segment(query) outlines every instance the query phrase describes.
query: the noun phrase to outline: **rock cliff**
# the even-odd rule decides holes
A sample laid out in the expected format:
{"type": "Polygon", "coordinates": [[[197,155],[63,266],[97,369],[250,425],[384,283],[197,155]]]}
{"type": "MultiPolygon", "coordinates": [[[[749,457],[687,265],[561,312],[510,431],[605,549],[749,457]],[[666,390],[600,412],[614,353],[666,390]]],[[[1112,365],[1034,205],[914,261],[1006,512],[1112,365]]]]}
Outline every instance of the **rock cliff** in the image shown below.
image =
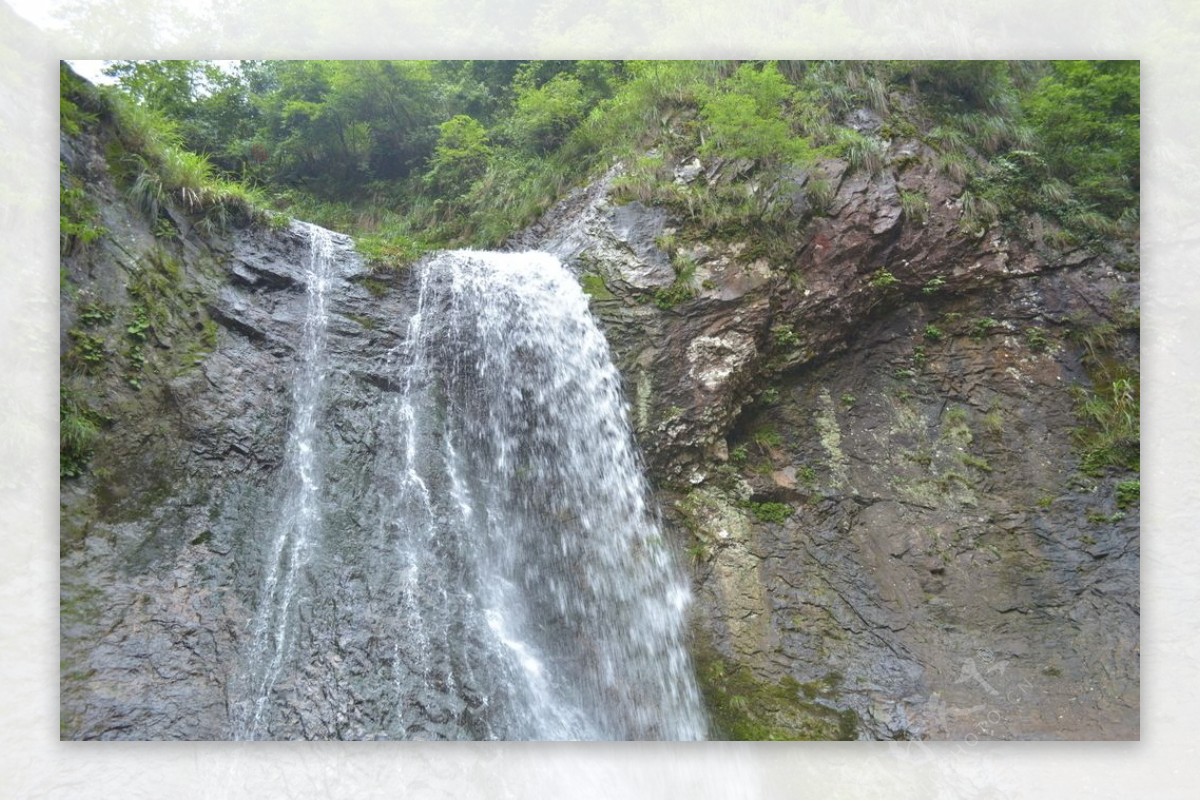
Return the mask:
{"type": "MultiPolygon", "coordinates": [[[[694,585],[694,653],[718,737],[1132,739],[1138,736],[1138,514],[1129,474],[1084,468],[1073,432],[1098,359],[1136,361],[1138,286],[1130,258],[1082,249],[1061,253],[995,226],[963,229],[958,185],[929,166],[916,142],[898,142],[874,176],[831,160],[815,168],[834,190],[822,214],[813,213],[808,174],[792,176],[796,248],[783,252],[747,237],[689,238],[678,212],[613,197],[620,168],[572,194],[509,245],[557,253],[579,275],[616,355],[651,478],[694,585]],[[901,201],[917,191],[929,201],[919,214],[901,201]]],[[[255,534],[270,525],[287,429],[289,381],[304,314],[304,226],[207,229],[171,206],[149,221],[114,184],[104,128],[62,137],[63,187],[92,208],[103,237],[64,243],[62,311],[62,418],[95,430],[64,466],[62,490],[62,734],[64,738],[205,739],[229,737],[239,651],[263,562],[255,534]]],[[[386,358],[403,336],[413,297],[402,273],[370,273],[344,237],[336,240],[341,270],[331,291],[330,392],[322,408],[328,475],[346,504],[330,513],[346,535],[336,580],[361,608],[315,608],[310,619],[313,667],[340,677],[336,686],[319,688],[299,674],[283,684],[289,711],[274,727],[279,736],[367,738],[378,693],[372,667],[390,656],[373,627],[371,548],[364,507],[382,400],[391,389],[386,358]]],[[[448,697],[429,699],[430,723],[417,737],[457,737],[448,697]]],[[[679,164],[677,181],[721,180],[719,165],[679,164]]]]}
{"type": "MultiPolygon", "coordinates": [[[[853,173],[836,160],[819,165],[835,189],[825,215],[803,214],[805,175],[797,181],[799,248],[767,257],[753,239],[680,241],[687,219],[613,197],[614,174],[570,197],[512,244],[555,251],[579,272],[624,370],[640,438],[661,498],[691,561],[696,593],[696,653],[714,717],[726,736],[795,737],[1077,739],[1138,737],[1138,514],[1128,473],[1080,469],[1078,397],[1093,381],[1088,361],[1101,338],[1107,358],[1136,362],[1138,285],[1125,254],[1054,250],[1036,243],[1036,230],[1015,237],[996,226],[963,226],[960,187],[932,167],[916,142],[897,141],[879,174],[853,173]],[[675,305],[649,302],[651,292],[685,282],[675,305]],[[919,215],[902,208],[901,193],[928,198],[919,215]]],[[[697,173],[684,164],[677,181],[697,173]]]]}

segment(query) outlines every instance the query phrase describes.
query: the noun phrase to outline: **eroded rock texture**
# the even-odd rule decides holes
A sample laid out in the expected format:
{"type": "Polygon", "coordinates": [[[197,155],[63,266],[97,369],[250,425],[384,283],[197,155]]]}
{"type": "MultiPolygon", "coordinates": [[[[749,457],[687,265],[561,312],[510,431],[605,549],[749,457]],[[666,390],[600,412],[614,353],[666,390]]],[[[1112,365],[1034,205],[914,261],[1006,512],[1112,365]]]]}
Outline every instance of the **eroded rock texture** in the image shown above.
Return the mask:
{"type": "MultiPolygon", "coordinates": [[[[1127,474],[1084,475],[1072,433],[1080,424],[1073,387],[1091,386],[1082,360],[1091,330],[1120,330],[1110,356],[1136,361],[1136,338],[1137,281],[1123,263],[1082,250],[1062,253],[1007,239],[999,226],[973,230],[960,225],[959,187],[921,160],[919,144],[894,143],[892,161],[909,166],[868,177],[834,161],[819,167],[837,189],[825,215],[807,219],[798,250],[771,262],[752,241],[677,241],[686,222],[634,203],[619,205],[603,181],[576,194],[514,243],[556,251],[580,273],[624,369],[639,435],[661,498],[692,564],[696,597],[696,653],[720,735],[897,738],[1116,739],[1138,737],[1138,510],[1114,491],[1127,474]],[[645,288],[669,284],[656,243],[672,242],[695,271],[686,277],[695,296],[666,309],[649,301],[645,288]],[[900,191],[927,198],[924,215],[903,213],[900,191]]],[[[796,205],[806,205],[801,175],[796,205]]]]}
{"type": "MultiPolygon", "coordinates": [[[[83,180],[108,233],[94,244],[65,254],[62,306],[63,399],[97,422],[99,431],[83,475],[63,480],[61,509],[62,735],[74,739],[224,739],[232,736],[232,710],[244,697],[243,654],[284,490],[281,470],[293,406],[292,386],[306,312],[305,266],[310,256],[310,234],[304,225],[197,230],[197,220],[167,208],[152,222],[115,187],[102,154],[107,142],[88,134],[63,139],[64,180],[83,180]]],[[[351,501],[327,512],[331,525],[346,532],[345,549],[364,549],[363,494],[372,478],[365,470],[389,382],[387,356],[403,335],[410,312],[399,292],[383,300],[364,287],[365,270],[348,237],[333,237],[338,273],[331,282],[326,391],[322,397],[320,443],[331,488],[351,501]]],[[[333,571],[304,577],[300,591],[314,596],[302,628],[316,660],[333,661],[337,684],[322,687],[299,675],[280,683],[283,713],[271,733],[280,738],[365,738],[376,732],[363,721],[372,699],[372,674],[393,649],[369,636],[333,644],[342,610],[337,599],[366,595],[376,559],[361,553],[358,559],[332,559],[333,571]],[[337,589],[326,597],[312,590],[324,581],[337,589]]],[[[372,278],[374,292],[385,295],[387,276],[372,278]]],[[[361,620],[369,619],[373,608],[364,602],[361,620]]]]}

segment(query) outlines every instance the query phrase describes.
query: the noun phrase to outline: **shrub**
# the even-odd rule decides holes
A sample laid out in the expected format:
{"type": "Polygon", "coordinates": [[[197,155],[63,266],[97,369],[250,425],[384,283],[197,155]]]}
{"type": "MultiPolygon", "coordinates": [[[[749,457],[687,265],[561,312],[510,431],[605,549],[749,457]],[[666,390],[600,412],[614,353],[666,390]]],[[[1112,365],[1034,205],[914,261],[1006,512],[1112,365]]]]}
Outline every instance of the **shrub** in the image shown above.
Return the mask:
{"type": "Polygon", "coordinates": [[[1053,176],[1070,182],[1082,199],[1110,218],[1117,218],[1127,208],[1136,207],[1140,173],[1140,67],[1137,61],[1061,61],[1053,63],[1051,71],[1024,100],[1024,108],[1037,133],[1053,176]]]}
{"type": "Polygon", "coordinates": [[[513,113],[507,127],[508,136],[519,146],[535,154],[544,154],[556,149],[583,118],[586,108],[583,85],[576,76],[568,73],[559,73],[540,86],[525,85],[519,87],[513,113]]]}
{"type": "Polygon", "coordinates": [[[700,115],[709,132],[700,150],[701,154],[729,159],[747,159],[768,167],[807,163],[813,160],[814,155],[808,142],[804,137],[794,135],[783,110],[794,98],[794,90],[779,72],[775,64],[769,62],[760,68],[748,63],[740,66],[730,78],[701,94],[700,115]]]}
{"type": "Polygon", "coordinates": [[[472,183],[484,173],[492,153],[486,130],[482,124],[468,115],[460,114],[439,125],[439,136],[429,168],[423,179],[427,186],[446,197],[457,197],[465,193],[472,183]]]}

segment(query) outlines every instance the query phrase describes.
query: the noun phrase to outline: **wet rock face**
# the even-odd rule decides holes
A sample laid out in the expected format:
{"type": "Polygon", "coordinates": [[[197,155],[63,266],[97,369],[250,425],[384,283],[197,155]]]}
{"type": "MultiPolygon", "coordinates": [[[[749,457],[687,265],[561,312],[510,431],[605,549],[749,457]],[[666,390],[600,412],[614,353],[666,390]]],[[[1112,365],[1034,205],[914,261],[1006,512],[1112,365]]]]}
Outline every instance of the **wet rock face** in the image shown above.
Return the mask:
{"type": "MultiPolygon", "coordinates": [[[[784,264],[742,257],[749,243],[706,240],[677,243],[694,266],[693,297],[663,309],[632,280],[652,269],[652,252],[622,246],[627,230],[676,231],[684,223],[632,203],[618,216],[602,181],[568,199],[513,245],[553,249],[579,272],[622,366],[639,437],[664,508],[694,572],[696,652],[711,703],[734,736],[853,736],[871,738],[1121,739],[1138,737],[1138,518],[1136,504],[1118,503],[1116,484],[1132,476],[1113,471],[1099,478],[1083,475],[1072,433],[1080,424],[1071,386],[1090,386],[1078,333],[1136,311],[1137,278],[1082,250],[1060,255],[1007,239],[999,228],[963,230],[958,216],[961,188],[931,167],[918,143],[898,141],[891,149],[907,166],[868,176],[831,161],[820,168],[837,187],[827,215],[808,220],[800,248],[784,264]],[[723,714],[734,684],[739,695],[761,688],[762,715],[723,714]],[[924,214],[905,216],[900,193],[925,200],[924,214]],[[822,710],[843,710],[837,735],[821,723],[822,710]]],[[[1121,357],[1136,361],[1136,331],[1119,342],[1121,357]]]]}
{"type": "MultiPolygon", "coordinates": [[[[557,253],[580,277],[622,370],[632,421],[677,550],[693,570],[695,656],[720,735],[891,738],[1132,738],[1138,735],[1138,512],[1116,489],[1129,474],[1083,475],[1071,431],[1080,424],[1070,386],[1090,386],[1081,333],[1137,312],[1137,278],[1086,252],[1051,254],[1006,238],[999,229],[960,231],[958,186],[928,166],[918,143],[896,142],[893,167],[868,177],[834,161],[819,167],[836,188],[827,216],[799,219],[801,244],[787,258],[762,256],[754,241],[688,239],[683,221],[649,205],[616,203],[609,191],[613,173],[568,198],[510,244],[557,253]],[[923,220],[905,216],[901,193],[919,193],[929,205],[923,220]],[[672,237],[691,274],[677,275],[664,243],[672,237]]],[[[63,738],[218,739],[230,737],[238,667],[263,569],[291,412],[291,380],[304,319],[307,242],[300,228],[202,237],[178,214],[156,230],[111,186],[99,145],[84,138],[64,142],[64,159],[98,203],[109,236],[63,260],[72,287],[63,297],[64,388],[78,391],[103,422],[87,471],[62,484],[62,734],[63,738]],[[142,340],[126,332],[142,313],[151,323],[142,340]]],[[[372,509],[353,501],[329,512],[329,526],[344,533],[325,573],[303,581],[335,583],[337,603],[309,606],[302,624],[314,672],[339,678],[324,689],[302,671],[279,682],[284,711],[270,724],[273,737],[368,738],[382,697],[377,671],[396,657],[377,636],[381,546],[366,534],[372,509]]],[[[365,468],[384,435],[373,412],[396,387],[387,356],[403,338],[413,305],[392,277],[364,275],[347,239],[339,239],[341,271],[330,292],[329,365],[321,435],[331,494],[361,500],[377,477],[365,468]]],[[[485,736],[470,710],[483,703],[470,687],[421,699],[428,723],[413,738],[485,736]]],[[[1113,357],[1137,359],[1136,332],[1116,334],[1113,357]]],[[[681,164],[679,180],[708,181],[712,165],[681,164]]]]}
{"type": "MultiPolygon", "coordinates": [[[[264,534],[277,525],[280,471],[292,410],[292,378],[306,313],[307,232],[296,224],[285,230],[245,229],[204,237],[186,225],[159,221],[155,230],[109,181],[97,141],[86,136],[63,147],[72,164],[85,165],[88,193],[95,199],[108,234],[88,250],[65,257],[63,385],[103,421],[84,475],[62,481],[61,620],[62,624],[61,733],[66,739],[225,739],[231,736],[230,710],[237,698],[241,656],[262,578],[264,534]],[[80,361],[82,335],[99,359],[80,361]],[[139,318],[150,323],[140,338],[127,332],[139,318]]],[[[361,466],[374,441],[368,409],[377,408],[389,382],[385,361],[409,317],[407,301],[394,292],[387,301],[375,297],[359,283],[364,270],[347,237],[334,237],[340,274],[331,288],[328,345],[334,367],[324,441],[339,491],[361,492],[361,466]]],[[[355,706],[352,695],[370,698],[369,676],[381,655],[363,643],[327,644],[324,658],[337,661],[344,681],[316,700],[302,680],[289,689],[296,701],[289,719],[277,724],[276,737],[370,737],[346,710],[355,706]]],[[[366,578],[346,569],[304,580],[335,583],[350,597],[366,578]]],[[[317,609],[305,623],[308,639],[319,642],[339,610],[317,609]]],[[[363,524],[349,508],[337,522],[346,533],[363,524]]]]}

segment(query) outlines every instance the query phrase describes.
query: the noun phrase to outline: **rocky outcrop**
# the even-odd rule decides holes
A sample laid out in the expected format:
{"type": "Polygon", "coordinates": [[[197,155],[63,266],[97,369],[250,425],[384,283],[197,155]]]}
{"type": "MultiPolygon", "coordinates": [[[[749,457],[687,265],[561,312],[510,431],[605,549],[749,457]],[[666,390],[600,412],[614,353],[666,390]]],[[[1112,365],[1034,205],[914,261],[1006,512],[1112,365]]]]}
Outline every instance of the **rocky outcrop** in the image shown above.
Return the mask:
{"type": "MultiPolygon", "coordinates": [[[[1083,361],[1088,331],[1121,329],[1120,320],[1136,319],[1138,281],[1118,259],[1082,249],[1059,253],[995,225],[970,227],[961,218],[961,187],[935,170],[919,142],[893,142],[887,168],[872,176],[835,161],[816,167],[836,188],[824,215],[813,216],[798,178],[799,247],[772,262],[752,240],[719,241],[689,234],[687,215],[616,202],[610,187],[615,173],[572,196],[512,244],[555,251],[578,271],[622,364],[640,441],[695,578],[697,658],[716,720],[726,736],[911,738],[1120,739],[1138,737],[1138,519],[1136,503],[1116,490],[1137,482],[1118,470],[1086,476],[1072,432],[1081,425],[1072,388],[1091,386],[1083,361]],[[683,283],[690,289],[676,305],[657,303],[647,289],[683,283]],[[661,271],[668,245],[688,268],[672,279],[661,271]]],[[[1136,362],[1136,328],[1123,327],[1110,356],[1136,362]]]]}
{"type": "MultiPolygon", "coordinates": [[[[96,421],[99,428],[81,476],[63,479],[61,516],[62,736],[73,739],[229,739],[231,708],[236,701],[247,629],[264,567],[265,534],[278,525],[282,462],[292,408],[293,371],[305,319],[310,233],[300,222],[277,230],[259,226],[202,235],[176,210],[149,221],[115,186],[105,163],[103,131],[63,138],[64,181],[85,188],[106,234],[64,255],[62,382],[72,413],[96,421]]],[[[328,345],[332,370],[321,435],[338,488],[350,497],[362,490],[362,466],[376,436],[369,409],[381,409],[391,379],[386,370],[387,355],[400,339],[410,313],[400,292],[381,298],[365,287],[366,272],[348,237],[333,236],[339,274],[332,280],[328,345]]],[[[377,658],[361,643],[346,643],[328,654],[338,660],[342,683],[278,728],[280,737],[370,737],[349,709],[377,658]]],[[[318,608],[308,622],[320,642],[337,610],[318,608]]],[[[363,578],[346,570],[305,580],[342,582],[349,593],[363,578]]],[[[353,502],[335,521],[347,532],[355,531],[353,502]]],[[[371,289],[385,294],[389,275],[371,277],[371,289]]],[[[301,697],[310,690],[301,683],[285,690],[301,697]]]]}
{"type": "MultiPolygon", "coordinates": [[[[579,274],[624,375],[632,419],[677,549],[694,577],[694,654],[719,737],[1135,739],[1138,733],[1138,513],[1127,473],[1080,470],[1076,386],[1091,386],[1087,359],[1104,331],[1104,360],[1136,360],[1137,278],[1116,257],[1043,248],[1032,233],[963,227],[961,187],[932,168],[919,143],[896,141],[886,168],[871,176],[833,160],[789,179],[793,249],[782,251],[746,236],[701,236],[681,211],[614,199],[619,168],[567,198],[510,245],[556,252],[579,274]],[[833,187],[831,200],[817,202],[815,177],[833,187]]],[[[82,471],[62,483],[62,735],[66,738],[209,739],[230,737],[247,629],[264,566],[262,533],[276,524],[296,350],[302,338],[308,241],[304,225],[204,233],[189,216],[169,209],[150,221],[112,184],[102,132],[63,137],[64,186],[84,188],[106,233],[93,243],[66,246],[62,303],[63,412],[98,428],[82,471]]],[[[341,500],[330,522],[342,534],[326,574],[303,579],[336,584],[329,604],[312,604],[303,622],[312,670],[339,679],[320,687],[302,672],[279,683],[287,712],[272,724],[274,737],[369,738],[382,714],[378,666],[396,658],[384,637],[378,574],[385,532],[370,532],[371,459],[385,435],[379,417],[396,387],[387,365],[413,311],[404,274],[367,274],[347,238],[336,238],[339,271],[330,289],[329,375],[320,434],[331,491],[341,500]]],[[[448,692],[424,698],[429,720],[410,737],[456,737],[462,702],[448,692]]],[[[690,159],[676,166],[676,181],[720,181],[739,171],[690,159]]]]}

